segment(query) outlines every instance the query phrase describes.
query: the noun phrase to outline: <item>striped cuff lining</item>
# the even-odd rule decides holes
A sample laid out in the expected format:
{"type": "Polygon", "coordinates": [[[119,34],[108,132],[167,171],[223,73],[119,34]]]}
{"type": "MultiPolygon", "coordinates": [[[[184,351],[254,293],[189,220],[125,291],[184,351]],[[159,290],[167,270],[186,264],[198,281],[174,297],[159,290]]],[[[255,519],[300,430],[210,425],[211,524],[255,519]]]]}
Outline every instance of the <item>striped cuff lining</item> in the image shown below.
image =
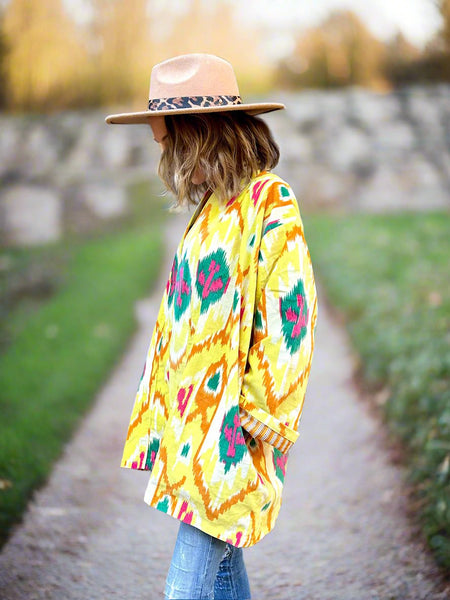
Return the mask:
{"type": "Polygon", "coordinates": [[[290,449],[294,442],[292,442],[266,425],[255,418],[244,410],[240,409],[240,420],[242,428],[243,428],[250,433],[252,437],[262,440],[272,445],[284,454],[290,449]]]}

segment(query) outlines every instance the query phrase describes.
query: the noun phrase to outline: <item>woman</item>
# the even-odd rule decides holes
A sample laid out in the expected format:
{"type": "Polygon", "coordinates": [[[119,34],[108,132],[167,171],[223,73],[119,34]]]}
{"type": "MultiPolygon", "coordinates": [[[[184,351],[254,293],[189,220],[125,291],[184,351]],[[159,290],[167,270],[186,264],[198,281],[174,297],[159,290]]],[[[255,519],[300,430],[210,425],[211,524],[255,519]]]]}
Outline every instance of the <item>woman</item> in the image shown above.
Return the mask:
{"type": "Polygon", "coordinates": [[[174,257],[132,412],[121,467],[151,471],[144,501],[181,521],[166,584],[166,598],[247,599],[251,596],[241,548],[253,545],[272,529],[280,508],[288,452],[296,438],[313,352],[317,305],[313,272],[296,200],[289,185],[270,171],[278,163],[279,151],[266,124],[254,115],[285,107],[281,104],[269,103],[243,104],[230,63],[206,53],[180,56],[156,65],[152,70],[148,111],[107,116],[108,123],[149,123],[162,152],[158,171],[167,188],[175,194],[178,205],[197,204],[174,257]]]}

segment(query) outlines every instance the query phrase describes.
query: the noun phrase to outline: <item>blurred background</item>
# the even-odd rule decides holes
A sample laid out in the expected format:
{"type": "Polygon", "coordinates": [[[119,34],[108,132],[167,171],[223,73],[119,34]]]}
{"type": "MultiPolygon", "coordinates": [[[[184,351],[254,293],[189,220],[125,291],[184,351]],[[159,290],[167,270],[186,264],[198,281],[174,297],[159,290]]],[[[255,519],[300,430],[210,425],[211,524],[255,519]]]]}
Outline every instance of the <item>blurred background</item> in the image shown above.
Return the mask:
{"type": "Polygon", "coordinates": [[[357,86],[386,92],[398,83],[449,81],[450,75],[448,47],[450,32],[448,3],[444,0],[398,0],[394,6],[386,0],[363,2],[359,0],[324,0],[300,3],[290,0],[275,4],[267,1],[204,0],[130,0],[126,2],[118,0],[2,0],[1,39],[0,49],[2,108],[11,111],[49,111],[87,107],[122,105],[143,108],[151,65],[170,56],[193,51],[208,51],[227,58],[235,66],[243,94],[267,92],[275,87],[294,89],[357,86]]]}
{"type": "Polygon", "coordinates": [[[266,0],[0,0],[0,526],[1,541],[20,517],[33,490],[42,483],[135,329],[134,301],[150,291],[164,252],[160,226],[171,218],[161,185],[155,177],[158,151],[147,126],[105,126],[107,113],[146,109],[151,66],[167,57],[190,52],[209,52],[224,57],[234,65],[244,101],[268,99],[285,102],[288,109],[264,116],[279,142],[282,159],[276,172],[289,181],[298,197],[317,277],[323,284],[328,301],[342,313],[360,360],[355,367],[359,382],[381,412],[393,434],[404,440],[425,533],[439,563],[450,567],[450,494],[449,301],[448,286],[450,178],[450,0],[323,0],[270,2],[266,0]]]}
{"type": "Polygon", "coordinates": [[[398,0],[393,7],[390,1],[328,0],[300,3],[290,0],[275,4],[266,1],[204,0],[177,1],[149,0],[0,0],[0,182],[3,199],[0,204],[0,231],[7,244],[36,243],[58,239],[66,233],[96,228],[101,221],[118,219],[126,212],[126,184],[151,177],[155,164],[147,128],[106,128],[102,117],[109,112],[146,109],[151,65],[171,56],[192,51],[209,51],[230,60],[235,68],[243,97],[250,100],[271,96],[286,103],[288,111],[266,116],[278,137],[282,152],[281,175],[289,179],[303,201],[303,209],[326,207],[378,210],[398,207],[419,209],[447,206],[449,183],[450,6],[448,0],[398,0]],[[39,204],[39,218],[32,212],[39,204]]]}

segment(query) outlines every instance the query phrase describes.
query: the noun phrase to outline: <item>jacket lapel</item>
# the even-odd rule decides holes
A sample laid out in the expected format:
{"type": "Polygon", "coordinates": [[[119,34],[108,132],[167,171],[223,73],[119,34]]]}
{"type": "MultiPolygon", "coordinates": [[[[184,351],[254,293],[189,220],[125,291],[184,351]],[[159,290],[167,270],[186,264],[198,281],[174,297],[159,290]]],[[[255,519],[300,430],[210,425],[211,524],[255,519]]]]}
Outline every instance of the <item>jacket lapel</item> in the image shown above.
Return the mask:
{"type": "Polygon", "coordinates": [[[180,247],[182,246],[187,235],[206,203],[212,194],[212,190],[208,190],[205,194],[202,199],[197,206],[189,221],[185,231],[182,237],[180,247]]]}

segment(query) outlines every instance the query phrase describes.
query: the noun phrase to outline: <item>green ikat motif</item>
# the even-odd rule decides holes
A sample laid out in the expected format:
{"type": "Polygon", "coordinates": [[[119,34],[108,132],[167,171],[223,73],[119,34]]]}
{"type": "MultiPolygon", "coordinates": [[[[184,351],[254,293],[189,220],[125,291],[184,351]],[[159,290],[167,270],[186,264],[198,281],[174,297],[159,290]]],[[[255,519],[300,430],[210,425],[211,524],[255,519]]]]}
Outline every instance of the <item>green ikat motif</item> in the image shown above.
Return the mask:
{"type": "Polygon", "coordinates": [[[225,474],[229,471],[231,466],[235,466],[242,460],[247,449],[245,443],[245,441],[240,424],[239,413],[237,406],[229,410],[226,414],[223,421],[219,443],[219,449],[220,459],[225,465],[225,474]]]}
{"type": "Polygon", "coordinates": [[[176,320],[179,320],[187,308],[190,302],[192,290],[191,281],[191,276],[188,262],[185,257],[180,263],[176,276],[176,279],[174,288],[174,315],[176,320]]]}
{"type": "Polygon", "coordinates": [[[168,305],[170,307],[173,301],[175,290],[176,281],[178,268],[178,260],[177,255],[175,255],[169,279],[166,287],[167,291],[168,305]]]}
{"type": "Polygon", "coordinates": [[[186,457],[187,457],[190,449],[190,445],[189,443],[185,443],[183,446],[181,453],[181,456],[186,457]]]}
{"type": "Polygon", "coordinates": [[[275,473],[282,483],[284,482],[286,471],[287,458],[287,454],[284,454],[275,447],[273,450],[273,460],[275,469],[275,473]]]}
{"type": "Polygon", "coordinates": [[[303,281],[300,278],[289,293],[279,300],[279,307],[282,324],[282,333],[287,347],[292,354],[298,350],[302,341],[307,333],[307,326],[309,314],[309,310],[307,304],[303,281]]]}
{"type": "Polygon", "coordinates": [[[267,224],[264,230],[263,235],[267,234],[270,231],[280,226],[281,224],[282,223],[278,220],[273,220],[267,224]]]}
{"type": "Polygon", "coordinates": [[[226,258],[225,251],[220,248],[199,261],[196,282],[196,289],[201,301],[201,313],[203,313],[214,303],[220,300],[220,299],[226,291],[230,280],[229,269],[226,258]]]}
{"type": "Polygon", "coordinates": [[[212,389],[212,390],[216,391],[220,382],[220,373],[218,370],[218,372],[213,375],[213,376],[209,378],[207,384],[208,388],[212,389]]]}
{"type": "Polygon", "coordinates": [[[151,470],[152,470],[156,459],[156,455],[157,455],[159,449],[160,443],[159,439],[155,438],[153,438],[150,442],[146,459],[146,469],[151,470]]]}
{"type": "Polygon", "coordinates": [[[165,513],[167,513],[169,508],[169,498],[167,497],[166,496],[163,500],[159,501],[157,505],[157,509],[165,513]]]}
{"type": "Polygon", "coordinates": [[[255,311],[255,326],[257,330],[263,330],[263,320],[261,310],[260,312],[257,308],[255,311]]]}
{"type": "Polygon", "coordinates": [[[238,303],[239,297],[238,291],[236,290],[234,295],[233,302],[233,310],[234,312],[238,303]]]}

